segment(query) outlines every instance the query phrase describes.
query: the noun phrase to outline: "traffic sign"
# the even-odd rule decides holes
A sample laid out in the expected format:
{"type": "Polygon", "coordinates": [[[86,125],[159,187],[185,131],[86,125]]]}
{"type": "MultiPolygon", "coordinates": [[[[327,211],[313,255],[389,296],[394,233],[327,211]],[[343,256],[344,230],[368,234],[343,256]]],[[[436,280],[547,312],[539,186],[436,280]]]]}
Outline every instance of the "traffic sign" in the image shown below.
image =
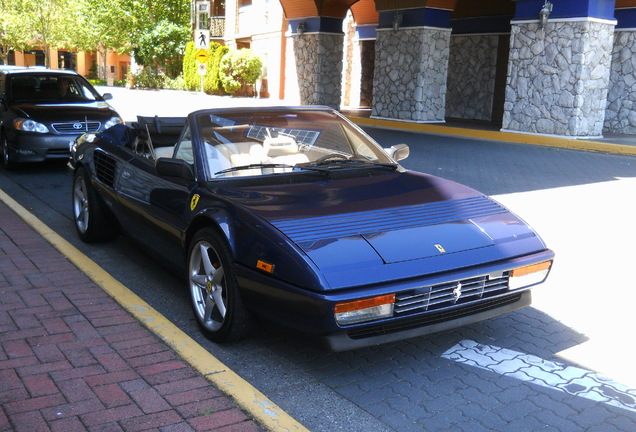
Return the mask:
{"type": "Polygon", "coordinates": [[[204,49],[199,49],[196,54],[195,56],[197,60],[201,63],[205,63],[210,56],[208,52],[204,49]]]}
{"type": "Polygon", "coordinates": [[[199,75],[203,75],[202,76],[206,75],[206,65],[205,63],[201,63],[198,65],[198,69],[199,75]]]}
{"type": "Polygon", "coordinates": [[[210,29],[196,29],[194,33],[195,48],[200,49],[210,49],[210,29]]]}

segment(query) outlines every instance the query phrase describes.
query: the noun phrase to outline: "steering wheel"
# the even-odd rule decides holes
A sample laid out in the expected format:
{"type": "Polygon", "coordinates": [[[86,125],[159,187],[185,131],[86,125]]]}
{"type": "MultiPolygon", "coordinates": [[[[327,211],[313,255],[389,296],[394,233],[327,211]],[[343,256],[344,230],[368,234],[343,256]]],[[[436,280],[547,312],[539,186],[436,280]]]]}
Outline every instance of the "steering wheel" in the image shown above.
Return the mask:
{"type": "Polygon", "coordinates": [[[332,153],[321,157],[315,160],[314,163],[320,163],[330,159],[344,159],[346,160],[350,158],[345,155],[336,153],[332,153]]]}

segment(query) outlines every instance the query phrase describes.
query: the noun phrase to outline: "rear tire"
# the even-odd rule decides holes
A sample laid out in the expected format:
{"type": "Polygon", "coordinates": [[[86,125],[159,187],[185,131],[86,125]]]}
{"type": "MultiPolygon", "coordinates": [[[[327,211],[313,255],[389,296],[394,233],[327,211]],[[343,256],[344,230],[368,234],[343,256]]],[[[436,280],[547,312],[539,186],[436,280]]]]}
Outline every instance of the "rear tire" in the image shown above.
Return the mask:
{"type": "Polygon", "coordinates": [[[236,276],[232,267],[231,258],[232,254],[226,241],[217,232],[210,228],[206,228],[199,231],[192,240],[188,258],[188,281],[193,311],[199,325],[206,337],[215,342],[227,342],[239,340],[247,335],[251,331],[252,323],[250,314],[244,306],[242,301],[236,276]]]}
{"type": "Polygon", "coordinates": [[[105,210],[104,205],[93,188],[85,168],[79,168],[74,175],[73,187],[72,191],[73,215],[74,223],[79,236],[83,241],[88,243],[109,240],[113,238],[117,235],[117,231],[112,221],[105,210]]]}

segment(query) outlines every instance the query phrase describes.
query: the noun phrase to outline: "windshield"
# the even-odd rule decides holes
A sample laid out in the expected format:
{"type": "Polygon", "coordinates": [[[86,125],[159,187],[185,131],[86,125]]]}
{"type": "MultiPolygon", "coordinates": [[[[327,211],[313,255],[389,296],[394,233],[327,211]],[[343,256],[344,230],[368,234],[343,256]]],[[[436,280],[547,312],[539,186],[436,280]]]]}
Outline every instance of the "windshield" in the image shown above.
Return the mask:
{"type": "Polygon", "coordinates": [[[258,111],[229,113],[202,113],[197,118],[204,149],[206,166],[210,178],[219,178],[235,176],[252,176],[285,173],[295,171],[370,167],[381,165],[396,166],[374,141],[354,125],[333,111],[321,110],[286,109],[275,111],[258,111]]]}
{"type": "Polygon", "coordinates": [[[91,102],[97,100],[102,100],[100,96],[89,83],[80,76],[55,74],[16,74],[12,76],[9,86],[10,97],[13,102],[30,103],[76,103],[91,102]]]}

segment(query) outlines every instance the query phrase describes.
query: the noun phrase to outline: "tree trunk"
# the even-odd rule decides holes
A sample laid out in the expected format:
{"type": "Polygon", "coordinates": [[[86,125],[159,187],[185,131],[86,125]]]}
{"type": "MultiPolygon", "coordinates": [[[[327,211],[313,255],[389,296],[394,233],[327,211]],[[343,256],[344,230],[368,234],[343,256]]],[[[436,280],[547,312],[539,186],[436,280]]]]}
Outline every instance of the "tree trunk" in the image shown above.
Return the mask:
{"type": "Polygon", "coordinates": [[[7,65],[8,65],[8,61],[10,48],[9,46],[4,46],[0,47],[0,60],[2,60],[2,64],[7,65]]]}

